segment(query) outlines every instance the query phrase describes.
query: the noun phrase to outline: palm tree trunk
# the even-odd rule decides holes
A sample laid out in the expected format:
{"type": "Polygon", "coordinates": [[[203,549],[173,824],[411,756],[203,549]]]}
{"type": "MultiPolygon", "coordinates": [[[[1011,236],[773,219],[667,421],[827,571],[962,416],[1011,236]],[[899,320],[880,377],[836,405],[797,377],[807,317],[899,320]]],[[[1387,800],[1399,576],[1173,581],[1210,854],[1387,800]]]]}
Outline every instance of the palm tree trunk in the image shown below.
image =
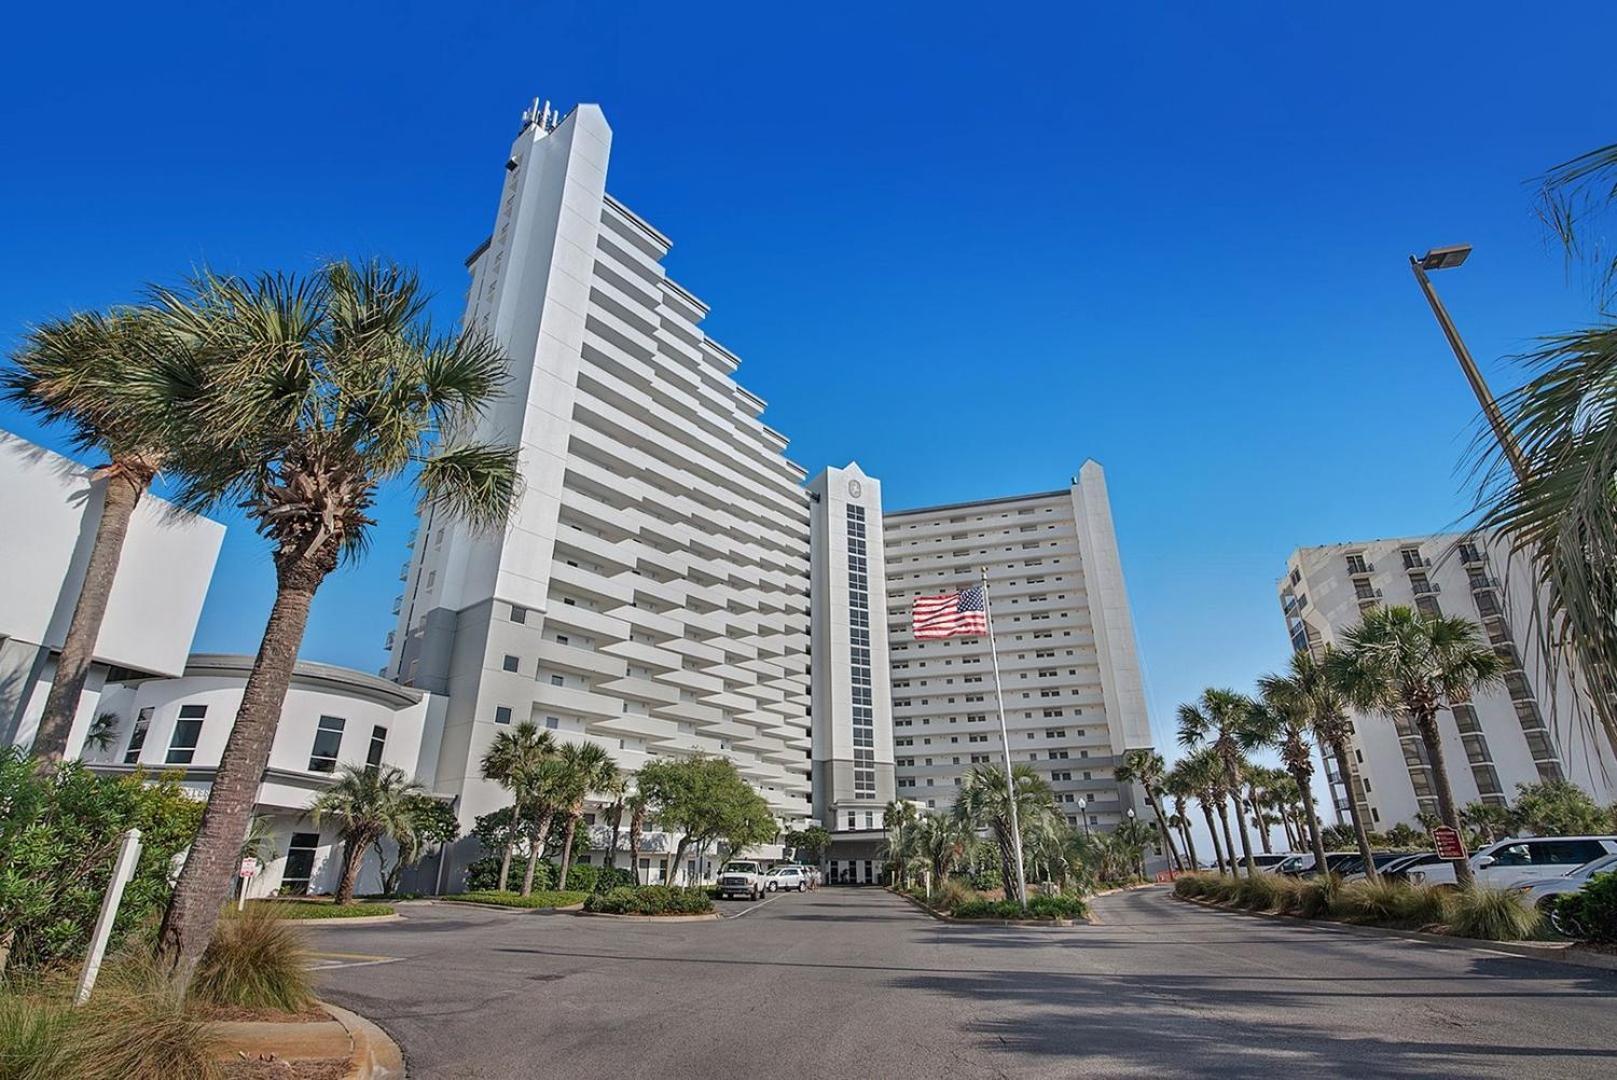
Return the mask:
{"type": "Polygon", "coordinates": [[[1213,811],[1206,801],[1200,801],[1200,805],[1209,830],[1214,851],[1215,866],[1220,874],[1225,873],[1225,864],[1222,850],[1220,846],[1218,831],[1214,821],[1213,811]]]}
{"type": "Polygon", "coordinates": [[[66,756],[68,740],[89,671],[132,515],[152,476],[143,470],[124,468],[110,469],[105,486],[103,503],[90,556],[31,751],[42,769],[51,769],[66,756]]]}
{"type": "Polygon", "coordinates": [[[1251,792],[1249,800],[1253,808],[1254,818],[1263,852],[1267,854],[1272,854],[1271,839],[1269,835],[1269,828],[1264,819],[1264,809],[1263,805],[1256,796],[1256,792],[1251,792]]]}
{"type": "Polygon", "coordinates": [[[547,812],[541,817],[537,830],[537,835],[531,840],[525,871],[521,895],[525,897],[531,895],[538,861],[546,844],[554,812],[547,812]]]}
{"type": "Polygon", "coordinates": [[[365,839],[361,837],[349,837],[344,840],[344,850],[342,871],[334,898],[334,903],[339,906],[351,903],[357,884],[357,880],[363,861],[365,839]]]}
{"type": "Polygon", "coordinates": [[[512,861],[515,843],[514,822],[509,831],[502,856],[497,891],[504,893],[508,890],[510,869],[512,861]]]}
{"type": "MultiPolygon", "coordinates": [[[[1464,833],[1446,769],[1445,755],[1441,742],[1441,737],[1435,714],[1416,716],[1415,723],[1426,749],[1433,773],[1433,784],[1438,799],[1440,815],[1444,823],[1463,837],[1464,833]]],[[[1475,877],[1468,859],[1453,860],[1457,884],[1462,888],[1469,888],[1475,885],[1475,877]]]]}
{"type": "Polygon", "coordinates": [[[1230,827],[1228,798],[1219,801],[1216,806],[1222,827],[1226,858],[1230,874],[1234,876],[1239,874],[1239,865],[1236,860],[1234,842],[1230,827]]]}
{"type": "Polygon", "coordinates": [[[664,884],[673,886],[689,842],[689,834],[682,834],[668,866],[667,879],[664,884]]]}
{"type": "Polygon", "coordinates": [[[557,886],[558,890],[565,890],[571,863],[572,848],[576,827],[579,819],[577,814],[569,814],[564,834],[560,868],[557,886]]]}
{"type": "Polygon", "coordinates": [[[614,869],[624,806],[621,800],[614,803],[611,812],[611,839],[605,855],[604,864],[607,869],[614,869]]]}
{"type": "Polygon", "coordinates": [[[1147,789],[1147,798],[1151,805],[1165,847],[1174,868],[1180,871],[1184,871],[1184,866],[1163,813],[1158,799],[1151,796],[1151,792],[1147,789]]]}
{"type": "Polygon", "coordinates": [[[1227,769],[1231,789],[1234,814],[1241,841],[1242,852],[1249,876],[1255,876],[1257,871],[1245,817],[1238,773],[1232,762],[1227,769]]]}
{"type": "Polygon", "coordinates": [[[207,946],[236,876],[240,846],[251,819],[308,618],[310,604],[326,571],[300,562],[278,572],[278,590],[254,666],[248,677],[237,714],[212,783],[202,821],[170,899],[159,934],[156,952],[158,960],[182,991],[188,985],[197,963],[207,946]]]}
{"type": "Polygon", "coordinates": [[[1350,818],[1354,831],[1359,852],[1364,862],[1364,870],[1367,880],[1373,881],[1379,878],[1374,866],[1373,855],[1366,827],[1360,811],[1362,792],[1361,781],[1353,758],[1344,741],[1338,741],[1333,747],[1339,768],[1347,784],[1350,818]]]}
{"type": "Polygon", "coordinates": [[[1315,812],[1311,787],[1311,776],[1299,771],[1292,773],[1299,788],[1308,830],[1309,845],[1316,861],[1316,866],[1323,868],[1326,864],[1326,860],[1318,820],[1315,812]]]}
{"type": "Polygon", "coordinates": [[[1180,822],[1178,826],[1191,871],[1200,869],[1198,856],[1193,841],[1192,835],[1188,823],[1180,812],[1180,822]]]}
{"type": "Polygon", "coordinates": [[[640,842],[643,823],[643,813],[637,808],[631,814],[628,842],[631,861],[631,869],[636,886],[643,883],[640,876],[640,842]]]}

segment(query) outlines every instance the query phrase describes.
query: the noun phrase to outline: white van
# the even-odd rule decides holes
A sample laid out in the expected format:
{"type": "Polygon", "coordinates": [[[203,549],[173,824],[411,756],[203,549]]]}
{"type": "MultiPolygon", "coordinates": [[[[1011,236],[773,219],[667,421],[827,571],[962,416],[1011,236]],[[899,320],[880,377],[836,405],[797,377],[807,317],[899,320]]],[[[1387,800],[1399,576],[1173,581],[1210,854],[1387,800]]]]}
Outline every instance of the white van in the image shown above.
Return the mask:
{"type": "MultiPolygon", "coordinates": [[[[1559,875],[1606,855],[1617,853],[1617,836],[1602,836],[1513,838],[1495,842],[1480,849],[1469,860],[1479,884],[1494,888],[1504,888],[1530,881],[1559,875]]],[[[1453,885],[1456,880],[1453,864],[1444,862],[1411,869],[1406,877],[1413,885],[1453,885]]]]}

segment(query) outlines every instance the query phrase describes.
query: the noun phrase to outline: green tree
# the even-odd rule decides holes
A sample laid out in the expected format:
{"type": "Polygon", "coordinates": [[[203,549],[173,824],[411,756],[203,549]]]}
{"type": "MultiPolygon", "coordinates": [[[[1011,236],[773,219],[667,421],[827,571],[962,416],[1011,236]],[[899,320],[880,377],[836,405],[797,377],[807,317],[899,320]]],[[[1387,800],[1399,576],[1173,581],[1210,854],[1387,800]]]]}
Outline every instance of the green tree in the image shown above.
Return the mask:
{"type": "Polygon", "coordinates": [[[831,841],[831,833],[820,826],[812,826],[803,830],[792,830],[785,833],[782,838],[782,845],[796,849],[796,858],[800,861],[806,860],[818,865],[829,848],[831,841]]]}
{"type": "MultiPolygon", "coordinates": [[[[523,720],[511,728],[497,732],[481,762],[481,770],[484,777],[505,787],[513,795],[513,825],[526,817],[526,803],[534,793],[527,787],[540,776],[539,765],[555,756],[557,749],[554,737],[531,720],[523,720]]],[[[510,867],[519,832],[517,827],[505,830],[497,889],[501,892],[508,891],[510,867]]]]}
{"type": "Polygon", "coordinates": [[[920,816],[914,803],[894,799],[886,805],[883,812],[883,825],[885,834],[882,858],[887,865],[893,882],[902,889],[906,882],[905,870],[911,850],[908,834],[920,816]]]}
{"type": "MultiPolygon", "coordinates": [[[[1343,634],[1343,651],[1330,657],[1331,675],[1347,699],[1360,709],[1377,712],[1393,720],[1404,716],[1414,725],[1428,758],[1442,822],[1458,832],[1464,828],[1449,780],[1437,718],[1440,709],[1465,700],[1502,680],[1505,662],[1480,638],[1476,625],[1462,618],[1424,615],[1406,606],[1371,608],[1360,623],[1343,634]]],[[[1454,860],[1457,883],[1466,888],[1474,884],[1474,875],[1467,859],[1454,860]]]]}
{"type": "MultiPolygon", "coordinates": [[[[1351,748],[1352,722],[1348,713],[1348,700],[1334,673],[1336,651],[1327,645],[1317,658],[1312,651],[1300,650],[1292,655],[1287,676],[1294,684],[1316,742],[1333,757],[1348,793],[1348,810],[1355,844],[1367,868],[1367,877],[1376,876],[1365,808],[1367,804],[1356,757],[1351,748]]],[[[1334,844],[1322,836],[1322,843],[1328,850],[1342,845],[1334,844]]]]}
{"type": "Polygon", "coordinates": [[[1222,762],[1210,747],[1205,747],[1184,756],[1176,767],[1181,773],[1181,782],[1194,791],[1212,840],[1215,866],[1222,872],[1234,874],[1236,866],[1233,855],[1233,840],[1228,823],[1226,777],[1222,762]],[[1222,825],[1223,844],[1220,844],[1219,823],[1222,825]],[[1218,818],[1219,824],[1214,821],[1215,812],[1218,818]]]}
{"type": "Polygon", "coordinates": [[[970,832],[953,815],[929,813],[919,816],[910,830],[909,841],[911,849],[924,863],[929,873],[929,893],[940,887],[948,875],[961,861],[971,840],[970,832]]]}
{"type": "Polygon", "coordinates": [[[1607,831],[1610,823],[1608,815],[1585,791],[1569,781],[1555,780],[1528,785],[1517,784],[1518,795],[1513,804],[1507,829],[1523,829],[1539,836],[1559,836],[1601,834],[1607,831]]]}
{"type": "Polygon", "coordinates": [[[632,776],[619,770],[615,774],[610,783],[603,786],[599,791],[609,799],[606,815],[610,828],[610,838],[604,858],[604,865],[609,871],[615,867],[627,797],[632,776]]]}
{"type": "Polygon", "coordinates": [[[638,773],[636,789],[627,795],[626,804],[630,814],[630,823],[628,829],[628,844],[631,862],[631,868],[636,884],[641,884],[640,873],[640,843],[650,807],[649,801],[646,796],[638,787],[638,773]]]}
{"type": "Polygon", "coordinates": [[[64,757],[133,514],[157,474],[172,463],[166,411],[183,402],[183,395],[153,398],[141,391],[170,367],[170,346],[148,309],[123,308],[107,313],[85,313],[46,322],[30,330],[0,376],[0,396],[46,422],[66,426],[74,449],[106,457],[92,475],[102,488],[95,537],[31,750],[43,767],[51,768],[64,757]]]}
{"type": "Polygon", "coordinates": [[[1172,837],[1161,803],[1163,794],[1162,785],[1167,769],[1162,755],[1148,748],[1125,751],[1122,763],[1114,769],[1114,778],[1120,783],[1138,783],[1144,790],[1147,802],[1151,808],[1161,834],[1163,846],[1177,869],[1183,870],[1184,866],[1172,837]]]}
{"type": "MultiPolygon", "coordinates": [[[[1189,800],[1196,797],[1198,791],[1190,770],[1183,767],[1179,761],[1165,773],[1162,783],[1163,791],[1173,799],[1174,809],[1169,821],[1178,829],[1191,870],[1199,869],[1201,865],[1194,845],[1188,813],[1189,800]]],[[[1209,817],[1208,825],[1211,832],[1212,825],[1209,817]]]]}
{"type": "Polygon", "coordinates": [[[585,801],[591,793],[607,790],[619,780],[619,770],[608,752],[597,743],[568,743],[561,748],[558,759],[562,770],[561,797],[566,817],[557,889],[566,890],[577,826],[582,817],[585,801]]]}
{"type": "Polygon", "coordinates": [[[699,755],[685,760],[664,759],[650,762],[639,770],[639,789],[653,809],[657,821],[664,830],[680,834],[670,867],[669,884],[673,881],[689,848],[701,853],[722,840],[732,856],[753,845],[770,842],[779,832],[766,801],[743,779],[730,760],[699,755]]]}
{"type": "MultiPolygon", "coordinates": [[[[1295,785],[1303,810],[1303,824],[1318,867],[1326,866],[1325,851],[1312,795],[1313,761],[1309,738],[1314,703],[1309,685],[1294,663],[1289,674],[1269,673],[1258,680],[1259,695],[1245,732],[1245,744],[1250,748],[1267,747],[1277,751],[1295,785]]],[[[1373,864],[1366,860],[1367,876],[1374,873],[1373,864]]]]}
{"type": "Polygon", "coordinates": [[[1467,828],[1471,846],[1479,846],[1510,836],[1516,827],[1514,815],[1509,807],[1499,804],[1475,801],[1462,806],[1460,816],[1467,828]]]}
{"type": "Polygon", "coordinates": [[[459,835],[458,817],[449,803],[430,794],[424,792],[407,796],[405,811],[410,823],[406,835],[395,836],[396,856],[391,866],[387,865],[380,837],[373,845],[382,871],[383,893],[390,896],[397,895],[400,878],[403,872],[416,866],[431,847],[441,847],[454,841],[459,835]]]}
{"type": "Polygon", "coordinates": [[[338,906],[351,902],[367,848],[385,838],[391,838],[402,845],[411,842],[416,822],[412,801],[425,790],[398,767],[385,765],[375,769],[345,764],[331,786],[322,792],[310,806],[310,815],[317,825],[334,822],[344,843],[341,876],[333,899],[338,906]]]}
{"type": "Polygon", "coordinates": [[[177,503],[195,511],[226,503],[240,505],[271,544],[277,591],[260,647],[210,789],[203,821],[174,891],[159,937],[159,958],[183,988],[207,945],[235,875],[234,857],[254,806],[315,593],[340,562],[363,554],[372,522],[369,512],[384,484],[407,476],[425,504],[478,526],[497,527],[507,520],[517,492],[516,448],[473,441],[468,437],[507,379],[505,358],[493,340],[470,328],[451,338],[434,337],[425,317],[426,297],[415,274],[394,266],[338,262],[305,279],[275,274],[249,279],[204,275],[183,292],[160,292],[156,299],[169,336],[192,344],[194,360],[175,379],[153,380],[147,390],[165,416],[177,417],[163,444],[183,448],[177,503]],[[189,401],[184,410],[161,405],[189,401]]]}
{"type": "MultiPolygon", "coordinates": [[[[973,830],[986,830],[998,851],[1000,873],[1007,899],[1023,901],[1016,889],[1015,835],[1011,825],[1011,798],[1003,771],[992,765],[978,765],[971,769],[953,807],[960,825],[973,830]]],[[[1012,772],[1017,822],[1024,847],[1037,832],[1058,830],[1063,823],[1047,781],[1028,765],[1014,765],[1012,772]]]]}
{"type": "Polygon", "coordinates": [[[1252,703],[1250,699],[1231,690],[1208,688],[1197,702],[1180,705],[1178,713],[1180,743],[1188,747],[1206,745],[1211,748],[1223,766],[1225,774],[1223,787],[1226,793],[1234,796],[1235,820],[1248,873],[1253,876],[1258,872],[1252,850],[1241,799],[1241,744],[1251,713],[1252,703]]]}

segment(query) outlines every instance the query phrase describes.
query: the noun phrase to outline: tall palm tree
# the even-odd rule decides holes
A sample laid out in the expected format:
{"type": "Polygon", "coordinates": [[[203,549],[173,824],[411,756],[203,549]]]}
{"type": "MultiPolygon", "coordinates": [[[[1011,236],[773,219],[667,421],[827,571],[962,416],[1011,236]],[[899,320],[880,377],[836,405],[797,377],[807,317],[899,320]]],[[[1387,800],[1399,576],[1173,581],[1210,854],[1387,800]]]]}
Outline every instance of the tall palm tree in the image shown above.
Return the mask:
{"type": "Polygon", "coordinates": [[[1361,776],[1350,743],[1353,727],[1348,711],[1349,703],[1333,673],[1336,663],[1337,649],[1327,645],[1316,655],[1310,650],[1299,650],[1291,657],[1287,676],[1293,683],[1316,743],[1335,758],[1338,773],[1346,787],[1349,817],[1358,850],[1369,877],[1375,877],[1373,853],[1369,837],[1370,830],[1362,809],[1366,804],[1361,776]]]}
{"type": "Polygon", "coordinates": [[[905,884],[905,866],[909,851],[909,832],[918,819],[918,810],[912,802],[894,799],[887,804],[883,812],[883,826],[886,833],[883,858],[892,867],[894,883],[901,887],[905,884]]]}
{"type": "Polygon", "coordinates": [[[1188,747],[1206,745],[1214,751],[1224,768],[1224,790],[1234,797],[1235,818],[1248,875],[1258,873],[1242,807],[1241,744],[1245,726],[1250,716],[1252,703],[1249,698],[1232,690],[1208,688],[1198,701],[1181,705],[1178,711],[1180,743],[1188,747]]]}
{"type": "Polygon", "coordinates": [[[546,758],[521,770],[516,778],[523,810],[520,826],[527,843],[527,855],[520,895],[526,897],[532,893],[538,863],[544,853],[557,814],[567,814],[572,806],[574,778],[558,755],[546,758]]]}
{"type": "Polygon", "coordinates": [[[1188,814],[1188,801],[1196,796],[1197,790],[1190,770],[1185,768],[1182,761],[1177,763],[1165,773],[1161,788],[1174,800],[1174,811],[1170,821],[1178,827],[1191,870],[1200,869],[1200,862],[1193,842],[1188,814]]]}
{"type": "Polygon", "coordinates": [[[168,444],[184,448],[177,503],[195,511],[225,503],[242,506],[271,545],[277,595],[209,794],[203,821],[172,894],[159,936],[158,956],[183,987],[207,945],[235,874],[234,855],[256,800],[314,596],[339,563],[363,554],[372,522],[369,512],[384,484],[407,477],[425,503],[477,526],[493,528],[506,522],[517,494],[516,448],[472,441],[469,436],[508,378],[501,348],[471,327],[448,339],[433,336],[425,317],[426,297],[415,274],[395,266],[338,262],[305,279],[269,274],[251,280],[204,275],[183,292],[160,292],[156,298],[169,335],[190,343],[197,361],[175,378],[152,384],[149,394],[166,402],[184,396],[197,384],[187,374],[206,373],[189,409],[164,412],[177,419],[168,444]]]}
{"type": "Polygon", "coordinates": [[[971,835],[954,816],[946,814],[926,814],[919,817],[910,830],[909,841],[911,848],[926,864],[929,871],[929,890],[934,891],[941,885],[949,873],[961,860],[970,842],[971,835]]]}
{"type": "Polygon", "coordinates": [[[607,815],[611,831],[610,839],[604,859],[604,866],[609,869],[615,868],[619,840],[627,795],[632,776],[619,771],[610,783],[600,787],[601,793],[610,799],[607,815]]]}
{"type": "Polygon", "coordinates": [[[631,862],[631,869],[636,883],[640,885],[640,843],[649,808],[649,799],[637,789],[626,797],[626,801],[630,814],[630,821],[628,829],[628,845],[631,862]]]}
{"type": "Polygon", "coordinates": [[[500,784],[513,794],[512,820],[502,855],[497,891],[506,892],[509,885],[509,872],[516,840],[525,809],[523,781],[535,776],[540,763],[556,755],[556,742],[548,730],[542,729],[531,720],[523,720],[510,729],[497,732],[481,762],[482,776],[500,784]]]}
{"type": "Polygon", "coordinates": [[[103,486],[94,540],[31,750],[43,768],[53,768],[64,757],[133,514],[157,474],[172,462],[166,411],[186,401],[178,382],[172,397],[145,394],[152,381],[177,372],[170,355],[171,347],[149,309],[125,308],[106,313],[84,313],[32,327],[0,376],[0,396],[48,423],[64,424],[76,449],[105,456],[106,462],[95,469],[92,478],[103,486]]]}
{"type": "MultiPolygon", "coordinates": [[[[1254,704],[1244,735],[1244,743],[1249,749],[1272,748],[1278,752],[1301,800],[1307,841],[1315,857],[1315,865],[1323,869],[1327,864],[1312,794],[1313,763],[1311,747],[1308,740],[1312,705],[1307,686],[1297,674],[1296,664],[1289,675],[1267,674],[1258,679],[1259,698],[1254,704]]],[[[1374,876],[1373,863],[1366,859],[1366,874],[1374,876]]]]}
{"type": "Polygon", "coordinates": [[[597,743],[568,743],[561,748],[559,758],[564,778],[563,791],[566,819],[557,888],[565,890],[571,865],[572,846],[577,826],[582,817],[585,800],[591,793],[605,791],[618,781],[619,771],[610,754],[597,743]]]}
{"type": "Polygon", "coordinates": [[[1154,814],[1164,847],[1175,868],[1182,871],[1184,867],[1161,806],[1163,780],[1167,771],[1163,756],[1148,747],[1126,751],[1120,765],[1114,769],[1114,778],[1120,783],[1136,783],[1141,786],[1154,814]]]}
{"type": "Polygon", "coordinates": [[[1233,839],[1230,833],[1226,806],[1227,794],[1224,789],[1225,775],[1222,763],[1210,748],[1203,748],[1185,756],[1179,763],[1187,781],[1193,788],[1213,843],[1215,865],[1222,872],[1235,873],[1236,866],[1233,853],[1233,839]],[[1223,827],[1223,841],[1221,846],[1219,827],[1215,822],[1215,813],[1223,827]]]}
{"type": "MultiPolygon", "coordinates": [[[[1462,834],[1463,825],[1448,777],[1438,721],[1439,709],[1467,700],[1476,692],[1502,681],[1506,662],[1483,641],[1475,624],[1463,618],[1426,615],[1404,606],[1377,607],[1366,613],[1360,624],[1343,634],[1343,650],[1331,656],[1331,675],[1349,702],[1362,710],[1378,712],[1390,718],[1407,717],[1418,732],[1430,763],[1442,822],[1462,834]]],[[[1457,883],[1468,887],[1475,881],[1468,859],[1454,861],[1457,883]]]]}
{"type": "Polygon", "coordinates": [[[415,826],[411,800],[426,791],[397,766],[385,765],[375,769],[348,765],[343,767],[333,785],[321,793],[311,805],[310,814],[317,825],[335,821],[344,844],[342,869],[334,900],[340,906],[351,902],[367,847],[387,836],[406,844],[415,826]]]}
{"type": "MultiPolygon", "coordinates": [[[[967,828],[987,831],[998,850],[1001,872],[1007,899],[1020,901],[1024,899],[1016,890],[1015,840],[1011,825],[1011,799],[1003,772],[993,765],[978,765],[971,769],[953,807],[958,821],[967,828]]],[[[1015,765],[1012,771],[1017,819],[1023,841],[1040,830],[1053,828],[1061,820],[1048,782],[1028,765],[1015,765]]]]}

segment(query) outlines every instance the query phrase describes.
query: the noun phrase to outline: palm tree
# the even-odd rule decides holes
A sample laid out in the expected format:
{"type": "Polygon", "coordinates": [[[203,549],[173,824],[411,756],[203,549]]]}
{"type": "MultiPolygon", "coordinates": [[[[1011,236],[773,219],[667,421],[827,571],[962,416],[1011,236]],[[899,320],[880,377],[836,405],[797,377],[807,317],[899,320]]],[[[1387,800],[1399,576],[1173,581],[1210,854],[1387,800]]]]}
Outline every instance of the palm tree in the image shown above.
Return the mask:
{"type": "MultiPolygon", "coordinates": [[[[1449,780],[1437,717],[1440,709],[1469,699],[1472,694],[1502,681],[1506,663],[1481,638],[1476,624],[1462,618],[1426,615],[1404,606],[1377,607],[1366,613],[1360,624],[1343,634],[1343,650],[1331,657],[1331,675],[1348,701],[1362,710],[1378,712],[1394,720],[1407,716],[1420,736],[1430,764],[1442,822],[1460,833],[1463,827],[1449,780]]],[[[1471,886],[1475,880],[1468,859],[1455,860],[1456,881],[1462,886],[1471,886]]]]}
{"type": "Polygon", "coordinates": [[[1184,867],[1163,812],[1161,804],[1163,780],[1166,774],[1166,765],[1163,756],[1148,747],[1126,751],[1122,762],[1114,771],[1114,778],[1120,783],[1138,783],[1144,791],[1147,802],[1153,811],[1165,849],[1176,868],[1182,871],[1184,867]]]}
{"type": "Polygon", "coordinates": [[[497,891],[507,892],[511,861],[524,810],[523,797],[525,793],[519,782],[535,775],[538,765],[556,754],[556,743],[548,730],[541,729],[531,720],[523,720],[510,729],[497,732],[481,763],[482,776],[499,784],[513,793],[512,820],[502,855],[497,891]]]}
{"type": "Polygon", "coordinates": [[[605,791],[618,781],[619,770],[608,752],[597,743],[568,743],[562,747],[559,757],[564,779],[563,791],[566,819],[557,888],[565,890],[571,863],[572,846],[577,826],[582,817],[585,800],[590,793],[605,791]]]}
{"type": "Polygon", "coordinates": [[[1192,870],[1200,869],[1200,862],[1193,842],[1188,814],[1188,800],[1196,796],[1197,790],[1190,771],[1183,766],[1183,762],[1176,762],[1174,766],[1166,772],[1162,781],[1162,790],[1174,800],[1174,811],[1169,821],[1179,829],[1184,848],[1192,870]]]}
{"type": "Polygon", "coordinates": [[[1204,748],[1183,757],[1178,765],[1183,771],[1186,783],[1192,786],[1211,836],[1216,867],[1222,872],[1234,873],[1233,840],[1229,828],[1226,803],[1227,796],[1224,790],[1225,776],[1222,764],[1210,748],[1204,748]],[[1219,829],[1214,820],[1215,811],[1223,826],[1223,842],[1221,846],[1219,829]]]}
{"type": "Polygon", "coordinates": [[[911,802],[895,799],[887,804],[883,812],[883,824],[886,835],[883,851],[883,859],[893,868],[893,879],[896,885],[903,887],[905,880],[904,870],[908,852],[909,831],[917,821],[918,813],[916,806],[911,802]]]}
{"type": "Polygon", "coordinates": [[[910,830],[909,841],[912,849],[925,863],[929,871],[929,893],[936,890],[964,855],[971,838],[970,831],[962,827],[960,820],[949,814],[927,814],[919,817],[910,830]]]}
{"type": "MultiPolygon", "coordinates": [[[[1007,899],[1021,901],[1025,898],[1016,891],[1015,839],[1011,825],[1011,803],[1004,773],[993,765],[978,765],[971,769],[952,809],[961,825],[974,830],[987,830],[998,849],[1001,872],[1007,899]]],[[[1024,840],[1038,830],[1052,827],[1052,819],[1060,820],[1048,782],[1028,765],[1015,765],[1012,770],[1017,818],[1021,836],[1024,840]]]]}
{"type": "Polygon", "coordinates": [[[1349,816],[1357,847],[1369,878],[1376,875],[1368,826],[1362,809],[1366,804],[1356,757],[1349,744],[1353,728],[1348,712],[1348,701],[1333,674],[1337,652],[1332,646],[1325,646],[1318,656],[1308,650],[1298,650],[1291,658],[1287,677],[1292,681],[1315,741],[1324,750],[1328,750],[1336,762],[1338,773],[1346,787],[1349,816]]]}
{"type": "MultiPolygon", "coordinates": [[[[1259,699],[1254,703],[1245,733],[1244,744],[1249,748],[1272,748],[1278,752],[1301,800],[1307,840],[1315,858],[1315,865],[1323,869],[1327,864],[1312,796],[1313,758],[1308,740],[1311,704],[1306,686],[1296,675],[1295,664],[1291,675],[1267,674],[1258,679],[1259,699]]],[[[1373,875],[1373,864],[1366,860],[1366,874],[1373,875]]]]}
{"type": "Polygon", "coordinates": [[[30,330],[0,377],[0,397],[47,422],[66,425],[74,449],[106,456],[92,477],[104,485],[95,537],[31,750],[43,768],[52,769],[65,755],[132,517],[140,500],[158,473],[172,461],[164,409],[185,402],[179,383],[171,400],[144,394],[153,379],[170,370],[168,345],[149,309],[125,308],[106,314],[86,313],[48,322],[30,330]]]}
{"type": "Polygon", "coordinates": [[[1204,691],[1198,702],[1181,705],[1178,711],[1180,743],[1188,747],[1208,745],[1223,764],[1225,794],[1234,796],[1235,817],[1248,874],[1255,876],[1258,872],[1252,850],[1241,799],[1241,745],[1245,726],[1250,716],[1252,704],[1250,699],[1231,690],[1210,688],[1204,691]]]}
{"type": "Polygon", "coordinates": [[[334,899],[336,904],[344,905],[351,902],[366,848],[386,836],[406,844],[415,826],[411,798],[425,793],[425,789],[396,766],[385,765],[375,769],[349,765],[343,767],[334,784],[315,799],[309,813],[318,826],[335,819],[344,845],[341,875],[334,899]]]}
{"type": "Polygon", "coordinates": [[[407,476],[425,503],[479,527],[498,527],[508,518],[517,488],[516,448],[470,441],[468,437],[507,379],[505,358],[492,339],[469,327],[453,338],[435,338],[424,318],[426,296],[413,272],[379,264],[333,263],[306,280],[269,274],[251,280],[204,275],[183,293],[160,292],[157,299],[169,334],[194,344],[196,363],[148,392],[172,403],[196,384],[186,373],[207,373],[189,408],[163,412],[176,419],[167,443],[185,449],[176,502],[194,511],[225,503],[239,504],[271,543],[277,590],[261,644],[215,775],[200,828],[171,897],[159,936],[158,957],[183,987],[208,943],[235,874],[234,855],[253,809],[316,591],[341,562],[363,554],[372,522],[369,513],[384,483],[407,476]]]}
{"type": "Polygon", "coordinates": [[[556,815],[569,812],[573,799],[573,778],[566,764],[556,755],[522,768],[515,779],[520,793],[519,804],[524,810],[518,825],[527,841],[527,856],[520,894],[525,897],[531,895],[538,863],[545,850],[556,815]]]}
{"type": "Polygon", "coordinates": [[[610,798],[607,814],[611,830],[611,836],[604,859],[604,867],[612,870],[615,866],[623,816],[628,789],[632,776],[619,771],[610,783],[602,786],[599,791],[610,798]]]}
{"type": "Polygon", "coordinates": [[[640,884],[640,842],[649,807],[649,800],[637,789],[627,797],[626,802],[630,812],[630,822],[628,830],[628,844],[631,861],[631,868],[636,884],[640,884]]]}

